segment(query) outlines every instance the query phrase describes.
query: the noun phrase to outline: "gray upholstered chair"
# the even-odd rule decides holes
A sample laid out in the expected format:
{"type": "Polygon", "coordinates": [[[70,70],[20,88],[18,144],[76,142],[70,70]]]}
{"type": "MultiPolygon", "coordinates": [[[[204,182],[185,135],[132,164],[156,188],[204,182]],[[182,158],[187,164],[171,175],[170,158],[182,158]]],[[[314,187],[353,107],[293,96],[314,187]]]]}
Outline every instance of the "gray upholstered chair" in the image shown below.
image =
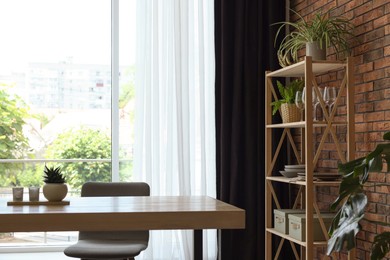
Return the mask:
{"type": "MultiPolygon", "coordinates": [[[[93,232],[79,231],[79,239],[77,243],[65,249],[64,254],[68,256],[84,259],[132,259],[148,247],[149,231],[111,231],[93,232]]],[[[148,184],[140,182],[113,182],[109,183],[95,182],[87,182],[82,186],[81,195],[83,197],[110,196],[150,196],[150,188],[148,184]]]]}

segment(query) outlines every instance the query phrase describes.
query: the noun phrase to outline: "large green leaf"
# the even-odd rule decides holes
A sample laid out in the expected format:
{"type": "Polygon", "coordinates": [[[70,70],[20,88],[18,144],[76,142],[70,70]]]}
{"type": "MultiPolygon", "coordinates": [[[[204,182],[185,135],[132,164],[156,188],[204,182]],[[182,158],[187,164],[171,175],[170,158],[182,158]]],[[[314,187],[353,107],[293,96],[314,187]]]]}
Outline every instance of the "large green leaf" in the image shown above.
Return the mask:
{"type": "Polygon", "coordinates": [[[340,173],[345,174],[353,172],[354,168],[362,164],[362,161],[366,158],[359,158],[348,162],[344,164],[340,164],[338,165],[338,169],[340,173]]]}
{"type": "MultiPolygon", "coordinates": [[[[381,146],[382,150],[382,152],[381,152],[383,156],[382,158],[385,160],[388,165],[389,166],[387,168],[389,173],[390,169],[390,143],[385,143],[387,144],[380,144],[377,146],[381,146]]],[[[390,135],[390,132],[388,132],[389,133],[390,135]]]]}
{"type": "Polygon", "coordinates": [[[387,168],[390,169],[390,153],[388,153],[384,155],[384,159],[387,163],[387,168]]]}
{"type": "Polygon", "coordinates": [[[285,100],[284,99],[280,99],[280,100],[275,101],[270,104],[273,106],[272,115],[275,115],[280,108],[283,103],[285,103],[285,100]]]}
{"type": "Polygon", "coordinates": [[[383,164],[382,159],[382,157],[380,153],[379,155],[373,158],[369,161],[369,172],[380,172],[382,169],[383,164]]]}
{"type": "Polygon", "coordinates": [[[371,252],[371,260],[378,260],[384,258],[386,255],[390,250],[390,232],[384,232],[375,236],[371,252]]]}
{"type": "MultiPolygon", "coordinates": [[[[363,186],[368,179],[370,172],[378,172],[382,171],[384,160],[388,163],[388,172],[390,168],[390,143],[382,143],[377,145],[376,149],[364,157],[339,165],[339,171],[343,177],[339,191],[339,196],[331,206],[332,209],[336,209],[339,204],[344,202],[339,211],[334,218],[329,232],[330,236],[327,252],[328,255],[334,251],[341,251],[345,246],[349,250],[355,247],[355,237],[360,229],[359,222],[364,216],[364,211],[367,204],[367,198],[363,193],[363,186]]],[[[371,259],[380,259],[388,253],[390,248],[389,244],[390,236],[388,232],[376,236],[372,251],[371,259]]],[[[384,135],[384,140],[390,140],[390,131],[384,135]]]]}
{"type": "Polygon", "coordinates": [[[379,144],[374,151],[370,153],[365,157],[359,158],[355,160],[348,162],[344,164],[339,164],[338,169],[339,167],[339,172],[344,174],[344,176],[348,176],[352,174],[361,178],[360,182],[363,184],[367,181],[369,176],[369,172],[381,172],[383,165],[383,159],[389,162],[388,158],[390,154],[390,144],[379,144]]]}
{"type": "Polygon", "coordinates": [[[359,222],[364,216],[364,211],[367,204],[367,199],[366,195],[362,193],[358,193],[358,194],[350,196],[349,198],[340,209],[336,216],[333,220],[329,233],[331,236],[328,242],[327,254],[330,255],[334,251],[340,252],[344,247],[346,245],[347,250],[350,250],[355,247],[355,238],[356,234],[361,230],[359,222]]]}
{"type": "Polygon", "coordinates": [[[283,99],[287,98],[286,97],[286,90],[282,83],[279,81],[277,81],[277,86],[280,94],[283,99]]]}
{"type": "Polygon", "coordinates": [[[362,186],[359,180],[359,176],[355,176],[352,174],[347,175],[349,176],[344,176],[339,188],[339,196],[331,206],[332,211],[333,209],[334,211],[337,207],[344,199],[352,194],[359,193],[362,191],[362,186]]]}

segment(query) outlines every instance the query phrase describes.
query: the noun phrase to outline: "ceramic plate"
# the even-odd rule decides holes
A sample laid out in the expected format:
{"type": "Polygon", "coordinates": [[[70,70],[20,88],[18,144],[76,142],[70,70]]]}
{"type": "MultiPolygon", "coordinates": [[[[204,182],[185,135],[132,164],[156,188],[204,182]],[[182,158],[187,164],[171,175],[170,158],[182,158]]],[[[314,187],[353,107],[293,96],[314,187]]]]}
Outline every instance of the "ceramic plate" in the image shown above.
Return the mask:
{"type": "Polygon", "coordinates": [[[328,181],[337,180],[341,178],[341,176],[326,176],[322,175],[324,176],[316,176],[314,177],[320,180],[328,181]]]}
{"type": "Polygon", "coordinates": [[[303,164],[301,165],[285,165],[285,169],[300,169],[305,168],[305,165],[303,164]]]}
{"type": "Polygon", "coordinates": [[[297,173],[296,172],[292,172],[280,171],[280,172],[284,177],[288,178],[292,178],[297,177],[297,173]]]}
{"type": "Polygon", "coordinates": [[[331,176],[336,177],[340,177],[342,176],[338,173],[333,173],[327,172],[329,173],[323,172],[315,172],[314,171],[313,176],[331,176]]]}

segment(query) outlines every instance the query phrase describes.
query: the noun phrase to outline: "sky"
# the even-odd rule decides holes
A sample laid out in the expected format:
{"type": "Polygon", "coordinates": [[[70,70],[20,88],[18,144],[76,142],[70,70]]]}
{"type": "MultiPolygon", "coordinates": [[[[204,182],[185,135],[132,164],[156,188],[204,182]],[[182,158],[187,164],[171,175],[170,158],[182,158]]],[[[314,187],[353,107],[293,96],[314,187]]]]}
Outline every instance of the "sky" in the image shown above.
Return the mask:
{"type": "MultiPolygon", "coordinates": [[[[110,64],[111,56],[111,0],[0,0],[0,74],[4,74],[10,71],[23,71],[29,62],[61,62],[72,56],[73,63],[92,64],[110,64]]],[[[135,25],[136,19],[135,4],[136,0],[120,0],[119,4],[120,12],[120,65],[135,64],[135,25]]]]}

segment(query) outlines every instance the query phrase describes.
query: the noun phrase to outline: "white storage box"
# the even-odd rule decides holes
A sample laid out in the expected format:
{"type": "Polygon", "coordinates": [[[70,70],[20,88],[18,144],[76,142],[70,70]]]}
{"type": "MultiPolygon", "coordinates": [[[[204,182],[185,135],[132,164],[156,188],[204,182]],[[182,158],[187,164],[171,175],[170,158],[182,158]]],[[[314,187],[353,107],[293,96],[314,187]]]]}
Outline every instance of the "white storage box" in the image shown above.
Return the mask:
{"type": "MultiPolygon", "coordinates": [[[[289,214],[288,218],[289,220],[289,234],[291,237],[304,242],[306,239],[306,214],[289,214]]],[[[313,220],[313,241],[324,241],[326,240],[320,224],[317,215],[314,215],[313,220]]],[[[330,213],[322,213],[321,216],[323,219],[327,231],[328,230],[335,215],[336,214],[330,213]]]]}
{"type": "Polygon", "coordinates": [[[294,213],[304,213],[304,210],[300,209],[274,209],[274,226],[275,230],[280,232],[284,234],[288,234],[288,215],[294,213]]]}

